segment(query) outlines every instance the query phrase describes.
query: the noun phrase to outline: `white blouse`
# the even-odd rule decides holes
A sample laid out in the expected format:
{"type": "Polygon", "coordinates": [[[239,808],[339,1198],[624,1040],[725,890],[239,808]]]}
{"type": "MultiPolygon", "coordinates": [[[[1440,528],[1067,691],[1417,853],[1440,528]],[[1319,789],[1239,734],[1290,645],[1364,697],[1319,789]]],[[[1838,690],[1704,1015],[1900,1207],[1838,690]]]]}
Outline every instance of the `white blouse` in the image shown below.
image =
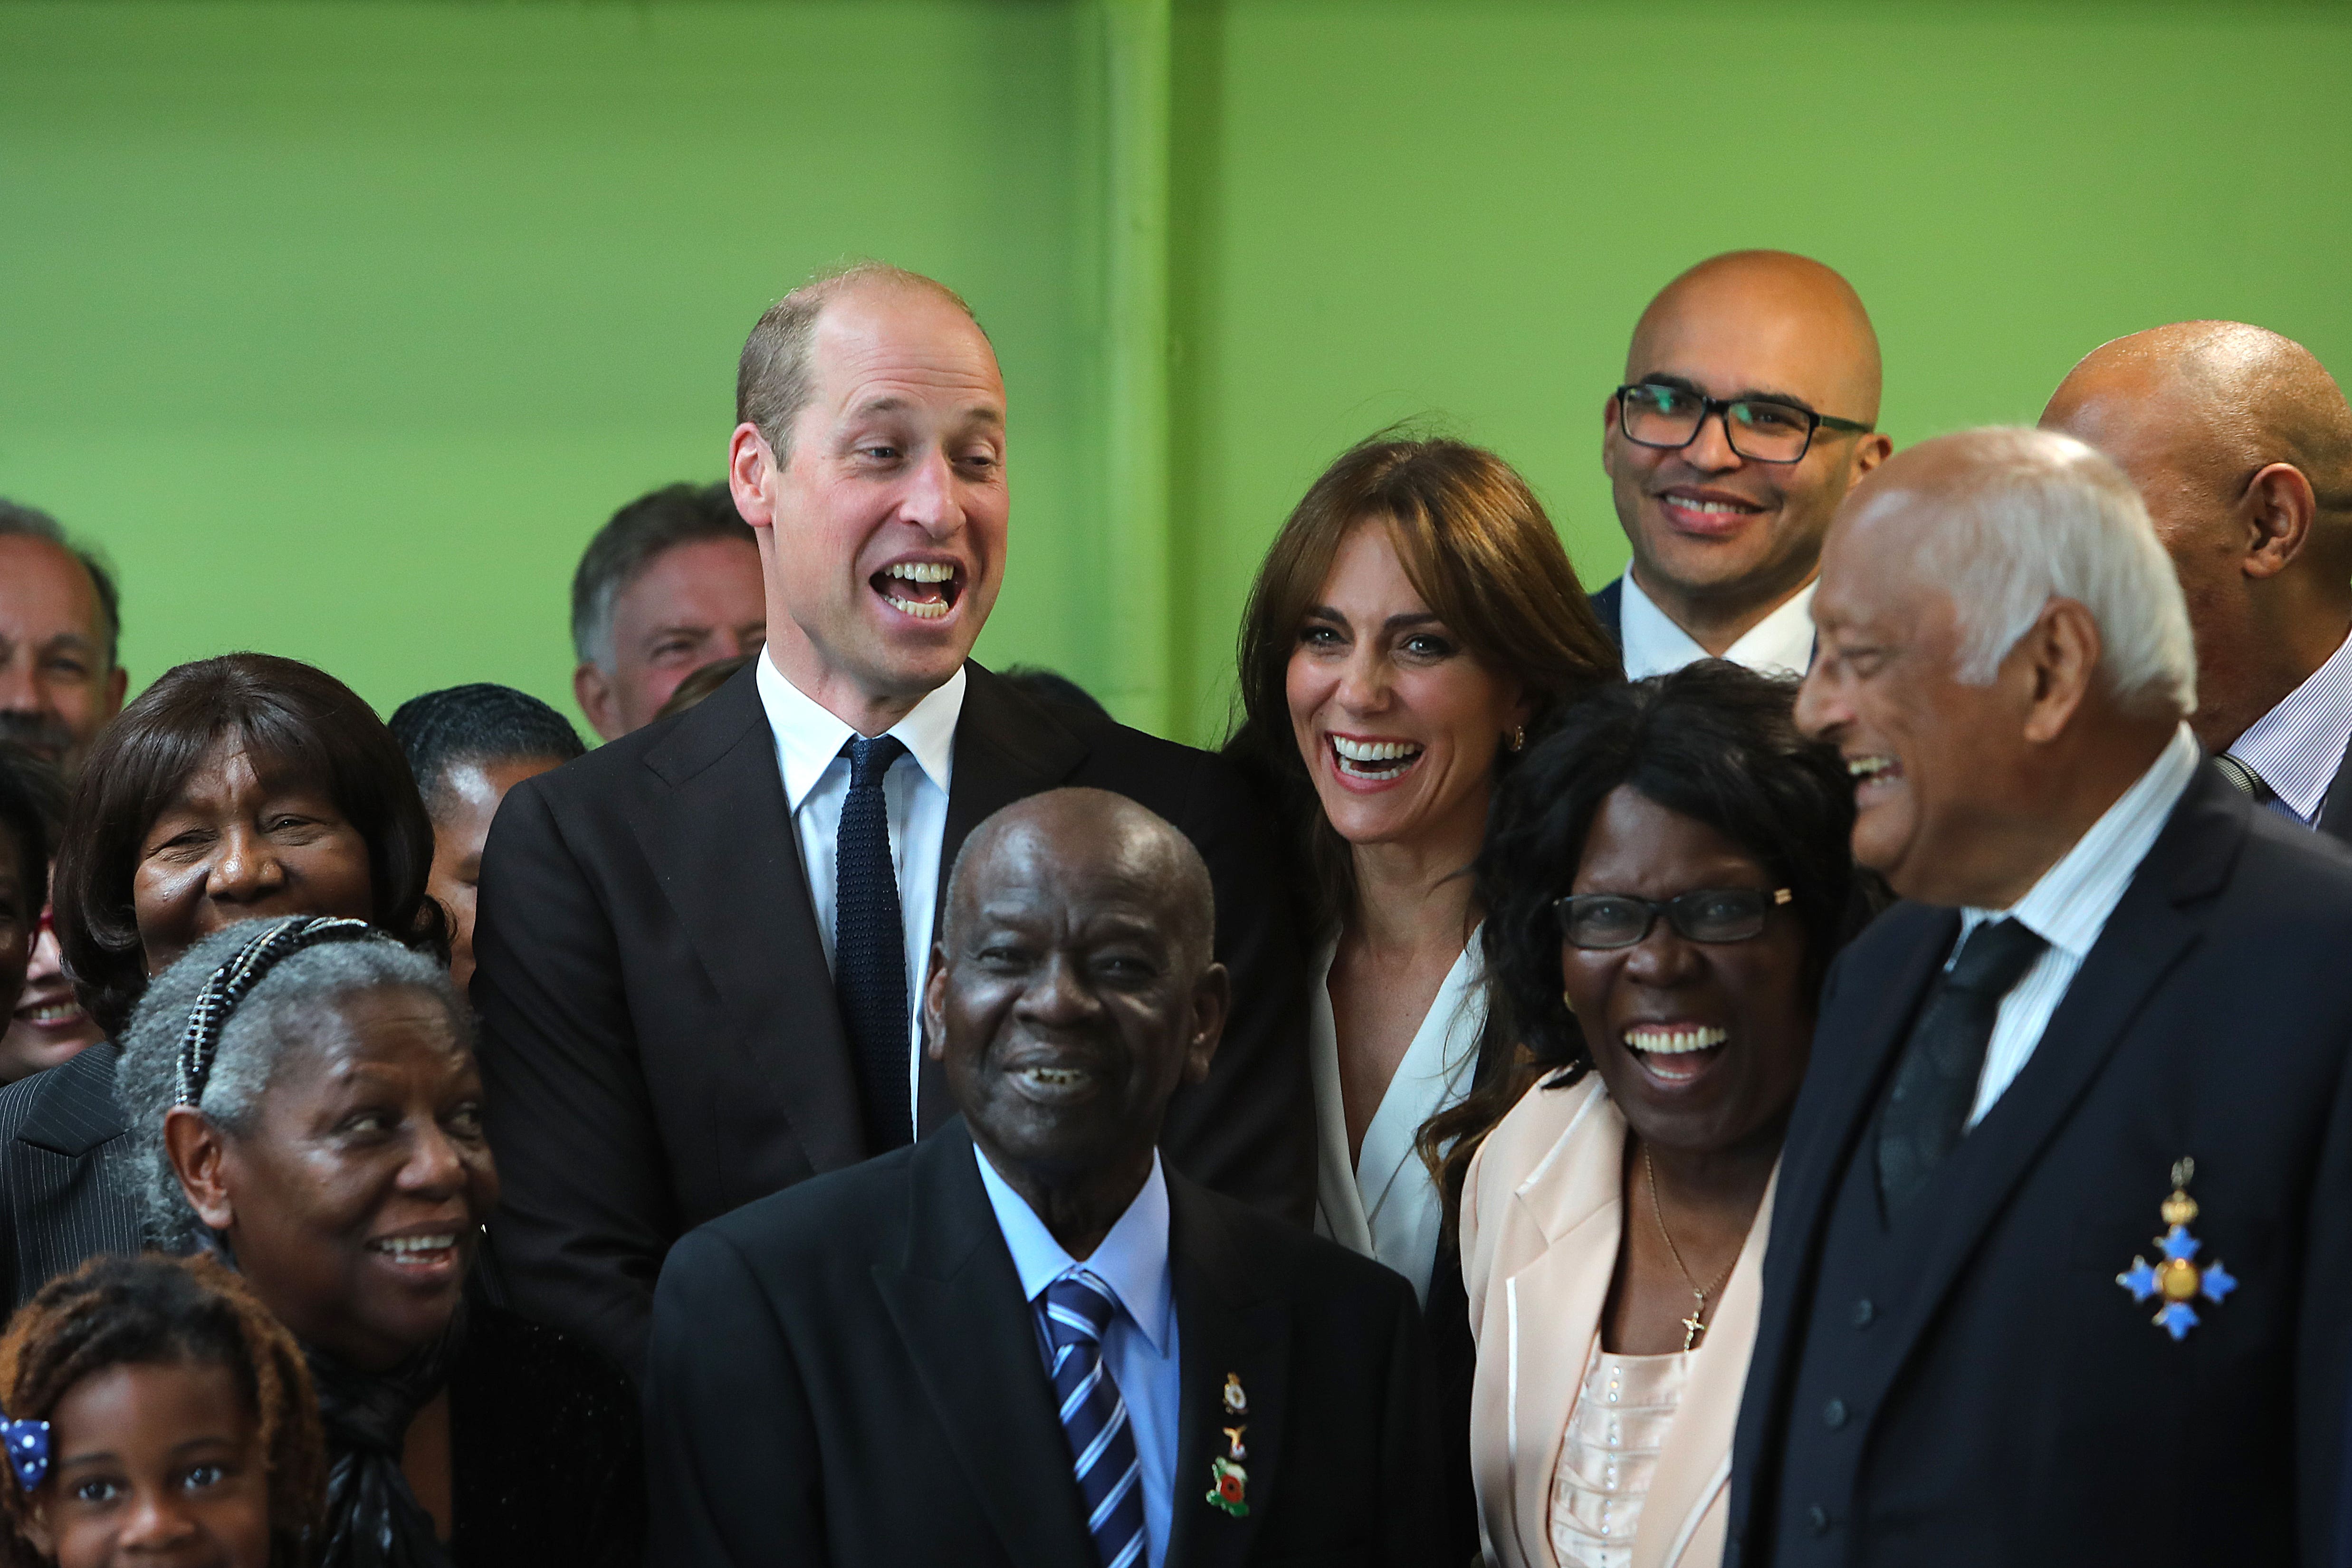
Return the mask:
{"type": "Polygon", "coordinates": [[[1478,933],[1475,930],[1445,978],[1383,1095],[1352,1170],[1349,1163],[1334,1016],[1328,984],[1337,942],[1324,946],[1312,970],[1307,1038],[1318,1126],[1317,1232],[1403,1274],[1425,1304],[1443,1220],[1442,1195],[1413,1148],[1415,1135],[1428,1117],[1463,1099],[1471,1086],[1486,1009],[1478,933]]]}
{"type": "Polygon", "coordinates": [[[1682,1401],[1693,1352],[1636,1357],[1602,1352],[1596,1334],[1580,1389],[1569,1418],[1553,1479],[1549,1521],[1550,1543],[1560,1568],[1628,1568],[1641,1513],[1654,1475],[1658,1457],[1682,1401]]]}

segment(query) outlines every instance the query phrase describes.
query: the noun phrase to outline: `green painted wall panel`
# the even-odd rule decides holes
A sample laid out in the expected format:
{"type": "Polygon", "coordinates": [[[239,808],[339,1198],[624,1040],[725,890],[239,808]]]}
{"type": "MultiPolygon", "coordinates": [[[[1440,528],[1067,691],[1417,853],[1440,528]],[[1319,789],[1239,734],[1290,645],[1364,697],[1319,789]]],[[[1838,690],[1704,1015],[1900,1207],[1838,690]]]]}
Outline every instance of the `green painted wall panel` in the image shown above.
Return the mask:
{"type": "Polygon", "coordinates": [[[2240,315],[2297,335],[2338,368],[2350,364],[2352,15],[2340,5],[1862,5],[1834,0],[1782,15],[1717,4],[1519,4],[1500,0],[1174,0],[1165,265],[1113,239],[1139,190],[1119,150],[1150,130],[1117,94],[1163,0],[656,0],[648,5],[0,0],[0,492],[50,507],[111,549],[126,578],[134,679],[184,658],[248,645],[319,659],[384,707],[423,687],[488,677],[567,697],[563,595],[580,544],[616,503],[657,482],[719,472],[737,346],[757,310],[814,266],[876,254],[942,276],[971,297],[999,345],[1013,396],[1015,527],[1011,577],[982,656],[1055,663],[1103,689],[1123,713],[1205,739],[1222,726],[1240,598],[1267,538],[1316,469],[1347,443],[1393,419],[1423,418],[1500,448],[1535,480],[1591,583],[1624,558],[1597,468],[1597,413],[1641,303],[1688,261],[1734,245],[1787,245],[1844,268],[1874,309],[1888,352],[1886,424],[1900,442],[1967,423],[2030,417],[2073,358],[2106,336],[2186,315],[2240,315]],[[1107,312],[1132,298],[1171,319],[1165,416],[1133,393],[1137,334],[1107,312]],[[1163,549],[1126,531],[1171,517],[1166,589],[1123,580],[1163,549]],[[1117,473],[1166,473],[1167,498],[1112,494],[1117,473]]]}

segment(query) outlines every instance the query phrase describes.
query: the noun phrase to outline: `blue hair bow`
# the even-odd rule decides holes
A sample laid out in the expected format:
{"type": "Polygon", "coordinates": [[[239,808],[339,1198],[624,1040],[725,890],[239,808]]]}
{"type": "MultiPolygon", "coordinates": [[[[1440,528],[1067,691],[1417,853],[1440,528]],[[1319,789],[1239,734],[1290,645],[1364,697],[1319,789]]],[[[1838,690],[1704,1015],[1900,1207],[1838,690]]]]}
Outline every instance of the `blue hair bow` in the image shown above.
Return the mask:
{"type": "Polygon", "coordinates": [[[50,1424],[46,1421],[8,1421],[0,1415],[0,1448],[5,1448],[7,1459],[26,1493],[36,1489],[45,1478],[50,1464],[50,1424]]]}

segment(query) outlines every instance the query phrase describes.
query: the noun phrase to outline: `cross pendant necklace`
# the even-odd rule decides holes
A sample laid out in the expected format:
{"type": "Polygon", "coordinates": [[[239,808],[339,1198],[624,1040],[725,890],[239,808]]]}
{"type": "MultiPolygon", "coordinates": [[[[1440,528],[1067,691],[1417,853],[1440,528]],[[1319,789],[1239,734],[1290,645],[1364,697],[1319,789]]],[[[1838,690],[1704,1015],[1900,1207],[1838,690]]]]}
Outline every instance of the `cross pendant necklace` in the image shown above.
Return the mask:
{"type": "Polygon", "coordinates": [[[1737,1255],[1712,1284],[1702,1289],[1690,1273],[1665,1224],[1658,1197],[1654,1163],[1646,1142],[1642,1150],[1654,1216],[1662,1238],[1695,1298],[1695,1305],[1689,1316],[1677,1321],[1685,1330],[1685,1352],[1695,1350],[1706,1330],[1705,1314],[1708,1298],[1725,1285],[1737,1261],[1737,1255]]]}

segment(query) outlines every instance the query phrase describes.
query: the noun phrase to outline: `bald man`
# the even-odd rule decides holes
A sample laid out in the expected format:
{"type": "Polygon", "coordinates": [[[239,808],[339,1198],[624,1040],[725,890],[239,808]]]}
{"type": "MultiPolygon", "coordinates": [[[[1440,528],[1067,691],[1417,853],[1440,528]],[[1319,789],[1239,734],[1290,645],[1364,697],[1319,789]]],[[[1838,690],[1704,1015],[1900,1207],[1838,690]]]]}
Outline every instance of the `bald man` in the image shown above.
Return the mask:
{"type": "Polygon", "coordinates": [[[1875,429],[1881,394],[1881,352],[1862,300],[1841,275],[1819,262],[1784,252],[1754,249],[1714,257],[1676,278],[1651,303],[1633,330],[1622,384],[1604,404],[1603,464],[1633,557],[1626,575],[1593,595],[1594,607],[1619,638],[1630,679],[1662,673],[1714,656],[1767,672],[1803,673],[1814,646],[1810,605],[1823,537],[1838,503],[1893,447],[1875,429]]]}
{"type": "Polygon", "coordinates": [[[2228,775],[2282,817],[2352,840],[2352,783],[2342,784],[2352,721],[2352,405],[2318,360],[2300,344],[2263,328],[2230,321],[2193,321],[2155,328],[2106,343],[2082,360],[2053,394],[2041,423],[2097,447],[2125,469],[2141,493],[2184,587],[2196,644],[2200,703],[2190,723],[2228,775]]]}

